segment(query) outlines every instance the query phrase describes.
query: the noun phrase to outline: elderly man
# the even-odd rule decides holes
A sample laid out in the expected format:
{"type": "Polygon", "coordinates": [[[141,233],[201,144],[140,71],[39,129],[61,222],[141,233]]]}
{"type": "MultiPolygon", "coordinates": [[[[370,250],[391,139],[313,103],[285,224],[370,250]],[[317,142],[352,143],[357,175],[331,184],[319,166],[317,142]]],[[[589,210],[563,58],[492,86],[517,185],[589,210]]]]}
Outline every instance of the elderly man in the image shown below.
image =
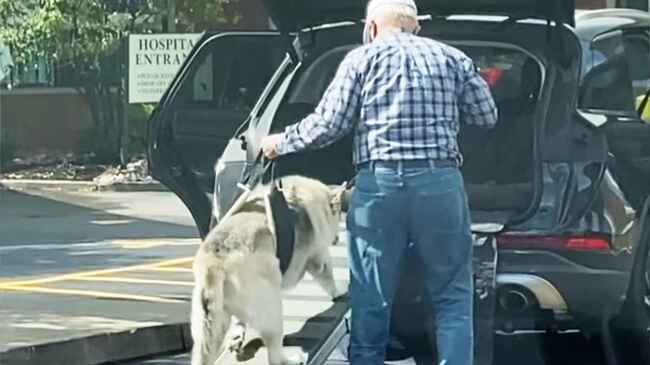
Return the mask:
{"type": "Polygon", "coordinates": [[[462,160],[457,141],[461,122],[493,128],[497,120],[497,112],[488,87],[469,58],[460,51],[430,39],[415,36],[419,28],[416,5],[413,0],[373,0],[368,4],[363,46],[351,51],[345,58],[315,111],[299,123],[288,127],[282,134],[272,135],[262,140],[262,149],[268,158],[329,145],[350,132],[354,133],[353,159],[357,170],[356,184],[347,218],[351,276],[350,293],[352,313],[351,324],[350,362],[354,365],[383,365],[389,331],[390,313],[399,274],[401,257],[407,246],[413,247],[425,263],[426,289],[433,305],[439,364],[450,365],[468,365],[472,363],[473,344],[472,315],[472,242],[467,198],[459,168],[462,160]]]}

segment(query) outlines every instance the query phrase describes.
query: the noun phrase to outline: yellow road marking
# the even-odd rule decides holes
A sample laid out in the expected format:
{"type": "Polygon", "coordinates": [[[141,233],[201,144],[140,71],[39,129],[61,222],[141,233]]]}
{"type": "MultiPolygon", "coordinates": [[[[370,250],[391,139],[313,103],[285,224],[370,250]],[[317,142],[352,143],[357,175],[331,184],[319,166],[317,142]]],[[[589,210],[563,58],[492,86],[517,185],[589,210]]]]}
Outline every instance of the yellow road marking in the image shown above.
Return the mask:
{"type": "Polygon", "coordinates": [[[79,277],[70,280],[83,281],[114,282],[118,282],[140,284],[154,284],[165,285],[188,286],[192,286],[195,284],[192,282],[182,281],[166,280],[146,279],[123,277],[114,277],[95,276],[91,277],[79,277]]]}
{"type": "Polygon", "coordinates": [[[36,285],[71,280],[76,278],[83,277],[112,274],[133,271],[144,270],[152,268],[165,267],[190,263],[193,261],[194,257],[186,257],[184,258],[180,258],[145,264],[124,267],[98,270],[72,273],[37,279],[21,281],[14,281],[0,282],[0,290],[8,287],[36,285]]]}
{"type": "Polygon", "coordinates": [[[158,239],[115,239],[111,241],[113,244],[129,249],[143,249],[161,246],[195,246],[200,244],[199,240],[194,238],[190,239],[182,239],[160,238],[158,239]]]}
{"type": "Polygon", "coordinates": [[[134,220],[132,219],[112,220],[107,219],[105,220],[92,220],[88,223],[99,225],[123,225],[128,224],[134,222],[134,220]]]}
{"type": "Polygon", "coordinates": [[[190,268],[176,267],[154,267],[150,268],[144,269],[137,271],[150,271],[169,272],[184,272],[191,273],[194,271],[190,268]]]}
{"type": "Polygon", "coordinates": [[[183,301],[152,296],[126,294],[98,291],[92,291],[69,289],[50,288],[34,286],[12,286],[8,285],[2,287],[1,290],[10,291],[20,291],[42,293],[51,294],[70,295],[90,297],[102,299],[118,299],[140,301],[171,304],[184,303],[183,301]]]}

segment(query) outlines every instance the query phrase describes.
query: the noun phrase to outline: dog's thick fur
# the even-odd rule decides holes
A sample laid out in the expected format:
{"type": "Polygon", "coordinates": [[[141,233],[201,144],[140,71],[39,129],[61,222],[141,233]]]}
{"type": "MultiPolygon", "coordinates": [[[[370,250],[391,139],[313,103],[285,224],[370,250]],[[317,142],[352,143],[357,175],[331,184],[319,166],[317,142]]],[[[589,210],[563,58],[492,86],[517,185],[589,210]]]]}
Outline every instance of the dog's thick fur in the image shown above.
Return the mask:
{"type": "Polygon", "coordinates": [[[339,229],[343,189],[331,189],[318,181],[298,176],[291,176],[282,178],[284,195],[287,201],[297,212],[294,253],[287,272],[282,276],[276,256],[276,243],[269,228],[264,203],[264,196],[269,190],[269,186],[262,186],[253,190],[243,206],[215,227],[201,244],[194,261],[195,286],[192,299],[191,331],[194,342],[192,353],[192,365],[213,365],[219,354],[232,317],[258,331],[268,350],[270,365],[284,365],[301,363],[301,359],[291,359],[284,355],[283,346],[282,290],[296,285],[306,272],[310,273],[333,299],[344,293],[336,289],[328,247],[336,242],[339,229]]]}

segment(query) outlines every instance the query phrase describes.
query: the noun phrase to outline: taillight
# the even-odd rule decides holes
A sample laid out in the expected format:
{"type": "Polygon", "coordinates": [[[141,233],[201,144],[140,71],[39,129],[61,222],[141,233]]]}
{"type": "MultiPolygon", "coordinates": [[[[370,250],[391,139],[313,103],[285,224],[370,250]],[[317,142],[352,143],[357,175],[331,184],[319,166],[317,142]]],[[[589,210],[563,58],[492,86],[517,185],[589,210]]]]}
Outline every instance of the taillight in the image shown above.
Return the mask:
{"type": "Polygon", "coordinates": [[[599,235],[567,236],[533,235],[508,234],[500,234],[497,238],[498,247],[504,249],[539,249],[562,250],[587,251],[604,251],[610,249],[610,241],[607,236],[599,235]]]}

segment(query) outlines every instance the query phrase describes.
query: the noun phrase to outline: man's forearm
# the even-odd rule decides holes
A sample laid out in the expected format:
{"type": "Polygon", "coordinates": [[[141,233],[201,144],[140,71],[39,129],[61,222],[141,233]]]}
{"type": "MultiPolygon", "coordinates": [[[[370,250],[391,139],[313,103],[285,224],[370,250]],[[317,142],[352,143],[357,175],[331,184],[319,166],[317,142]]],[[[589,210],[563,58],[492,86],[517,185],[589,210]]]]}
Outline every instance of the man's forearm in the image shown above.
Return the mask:
{"type": "Polygon", "coordinates": [[[353,122],[358,114],[357,107],[359,103],[361,88],[358,75],[354,67],[354,59],[346,57],[341,64],[333,80],[327,89],[315,111],[297,124],[287,127],[276,149],[279,155],[297,152],[307,149],[313,149],[325,147],[333,143],[352,129],[353,122]]]}
{"type": "Polygon", "coordinates": [[[303,142],[301,138],[300,133],[297,132],[298,124],[294,124],[286,128],[284,132],[281,133],[280,141],[277,146],[277,151],[278,155],[285,155],[291,153],[298,152],[306,148],[307,144],[303,142]]]}
{"type": "Polygon", "coordinates": [[[310,115],[300,122],[296,124],[287,127],[282,134],[282,137],[277,147],[278,154],[282,155],[297,152],[308,149],[314,149],[326,146],[336,141],[343,131],[339,128],[334,128],[328,127],[328,123],[316,113],[310,115]]]}

